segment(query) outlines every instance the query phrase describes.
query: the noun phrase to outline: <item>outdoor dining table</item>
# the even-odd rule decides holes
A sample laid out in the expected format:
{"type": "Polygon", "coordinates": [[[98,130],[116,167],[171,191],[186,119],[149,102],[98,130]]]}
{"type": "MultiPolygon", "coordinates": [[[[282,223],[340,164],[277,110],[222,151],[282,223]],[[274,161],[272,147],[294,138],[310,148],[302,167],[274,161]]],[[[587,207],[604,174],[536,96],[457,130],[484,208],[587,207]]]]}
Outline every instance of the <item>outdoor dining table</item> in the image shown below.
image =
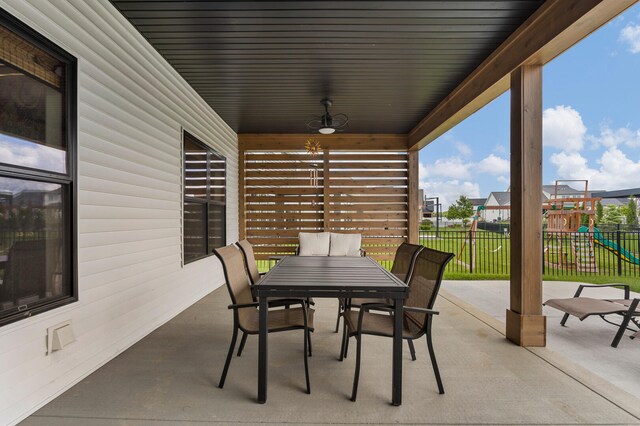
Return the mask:
{"type": "Polygon", "coordinates": [[[290,256],[284,258],[259,281],[253,287],[254,296],[259,299],[259,343],[258,372],[258,403],[265,403],[267,399],[268,341],[267,319],[268,313],[267,302],[269,297],[316,298],[384,298],[393,300],[394,312],[394,324],[392,374],[392,403],[397,406],[401,405],[402,397],[402,337],[403,299],[407,299],[409,287],[370,257],[290,256]]]}

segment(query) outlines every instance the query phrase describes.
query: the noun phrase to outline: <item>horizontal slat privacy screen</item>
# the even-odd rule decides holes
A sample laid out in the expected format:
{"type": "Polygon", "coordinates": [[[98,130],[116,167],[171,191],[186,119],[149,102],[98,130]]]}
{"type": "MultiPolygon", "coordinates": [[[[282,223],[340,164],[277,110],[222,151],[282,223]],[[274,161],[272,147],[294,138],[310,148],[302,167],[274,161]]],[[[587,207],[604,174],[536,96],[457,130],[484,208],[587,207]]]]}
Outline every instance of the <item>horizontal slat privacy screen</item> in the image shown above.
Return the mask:
{"type": "Polygon", "coordinates": [[[261,151],[244,151],[244,161],[241,170],[244,187],[239,191],[245,202],[244,225],[240,229],[253,246],[258,260],[266,260],[271,256],[294,254],[298,243],[298,233],[330,231],[344,233],[360,233],[363,237],[363,247],[372,258],[381,261],[392,260],[398,245],[407,240],[408,152],[346,152],[325,150],[314,157],[304,151],[269,152],[261,151]],[[311,179],[315,169],[317,179],[311,179]]]}

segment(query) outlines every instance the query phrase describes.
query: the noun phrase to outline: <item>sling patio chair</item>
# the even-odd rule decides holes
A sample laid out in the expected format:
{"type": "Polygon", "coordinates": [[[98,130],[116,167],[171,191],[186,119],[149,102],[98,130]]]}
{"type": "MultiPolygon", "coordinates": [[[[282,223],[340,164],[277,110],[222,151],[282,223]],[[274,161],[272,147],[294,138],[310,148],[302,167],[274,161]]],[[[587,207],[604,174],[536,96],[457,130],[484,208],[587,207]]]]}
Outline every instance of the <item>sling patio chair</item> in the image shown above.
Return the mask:
{"type": "MultiPolygon", "coordinates": [[[[411,275],[412,268],[418,253],[422,250],[423,246],[406,243],[402,243],[398,248],[394,257],[393,265],[390,272],[407,284],[411,275]]],[[[338,314],[335,331],[337,333],[339,329],[340,319],[347,308],[351,309],[358,308],[364,303],[390,304],[390,301],[386,299],[375,299],[353,298],[351,299],[339,299],[338,314]]],[[[412,340],[407,340],[412,358],[412,360],[416,360],[415,350],[412,340]]]]}
{"type": "Polygon", "coordinates": [[[631,299],[629,286],[625,284],[605,284],[601,285],[580,285],[577,290],[573,298],[555,299],[548,300],[543,304],[565,312],[560,324],[564,327],[570,315],[575,316],[581,321],[596,314],[606,322],[618,327],[617,332],[611,344],[612,347],[617,347],[626,329],[636,333],[631,336],[632,340],[640,335],[640,331],[629,327],[629,323],[634,323],[640,330],[640,298],[631,299]],[[598,299],[580,296],[585,288],[601,288],[608,287],[620,288],[624,290],[624,299],[598,299]],[[622,320],[618,323],[612,321],[607,318],[608,315],[614,315],[621,316],[622,320]]]}
{"type": "MultiPolygon", "coordinates": [[[[255,301],[252,295],[250,283],[244,267],[242,254],[233,244],[213,250],[215,254],[222,263],[226,284],[232,303],[228,308],[233,310],[233,334],[221,378],[218,387],[223,388],[237,339],[239,329],[246,335],[259,333],[259,303],[255,301]]],[[[304,336],[304,364],[307,393],[310,393],[310,385],[308,367],[308,350],[307,346],[310,341],[309,331],[313,329],[314,310],[308,307],[304,301],[299,299],[281,299],[276,301],[269,301],[269,307],[292,306],[299,303],[300,308],[280,309],[269,310],[267,329],[269,333],[293,330],[304,330],[304,336]]],[[[242,338],[240,352],[246,341],[246,337],[242,338]]]]}
{"type": "MultiPolygon", "coordinates": [[[[243,256],[245,267],[252,286],[255,285],[265,273],[260,273],[258,269],[252,245],[247,239],[236,242],[236,244],[243,256]]],[[[287,302],[294,300],[293,304],[298,304],[300,300],[305,300],[308,307],[315,304],[312,298],[305,299],[295,298],[281,298],[275,297],[268,300],[273,303],[280,301],[287,310],[290,304],[287,302]]],[[[247,333],[243,333],[240,345],[238,349],[237,356],[240,357],[247,338],[247,333]]],[[[309,340],[309,356],[312,356],[312,351],[311,340],[309,340]]],[[[255,297],[253,301],[257,301],[255,297]]]]}
{"type": "MultiPolygon", "coordinates": [[[[416,257],[408,284],[410,288],[409,296],[406,300],[403,309],[403,339],[412,340],[426,336],[427,345],[438,388],[440,394],[444,394],[444,389],[437,364],[432,339],[432,326],[433,316],[440,314],[433,308],[441,283],[445,267],[454,256],[454,253],[447,253],[427,248],[423,248],[416,257]]],[[[394,319],[392,315],[370,312],[372,310],[393,312],[393,307],[387,304],[362,303],[358,312],[348,309],[343,314],[346,326],[343,336],[342,353],[346,352],[349,338],[355,336],[357,341],[356,364],[351,400],[356,401],[360,369],[362,338],[362,334],[393,337],[394,325],[394,319]]]]}

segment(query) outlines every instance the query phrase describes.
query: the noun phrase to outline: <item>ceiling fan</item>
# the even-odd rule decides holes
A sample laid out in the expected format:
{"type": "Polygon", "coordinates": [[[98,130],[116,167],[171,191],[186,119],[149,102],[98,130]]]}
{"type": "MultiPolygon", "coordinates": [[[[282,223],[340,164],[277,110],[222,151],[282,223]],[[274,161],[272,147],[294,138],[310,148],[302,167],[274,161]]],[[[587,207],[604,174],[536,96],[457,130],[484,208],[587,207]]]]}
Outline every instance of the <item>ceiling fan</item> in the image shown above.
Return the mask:
{"type": "Polygon", "coordinates": [[[317,131],[322,134],[331,134],[337,131],[344,131],[348,126],[348,116],[342,113],[333,115],[329,113],[328,109],[333,103],[331,99],[325,98],[320,102],[324,107],[325,111],[323,115],[306,123],[307,127],[311,130],[317,131]]]}

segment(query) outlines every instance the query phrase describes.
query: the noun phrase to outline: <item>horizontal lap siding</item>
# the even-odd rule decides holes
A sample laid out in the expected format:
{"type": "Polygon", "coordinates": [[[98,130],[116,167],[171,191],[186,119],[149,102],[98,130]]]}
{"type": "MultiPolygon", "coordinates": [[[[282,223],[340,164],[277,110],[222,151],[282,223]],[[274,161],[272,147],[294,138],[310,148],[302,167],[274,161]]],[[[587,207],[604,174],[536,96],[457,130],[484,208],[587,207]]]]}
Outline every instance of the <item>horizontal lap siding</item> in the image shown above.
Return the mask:
{"type": "Polygon", "coordinates": [[[107,0],[72,0],[61,2],[0,0],[0,6],[78,58],[78,252],[79,302],[0,328],[0,420],[17,422],[224,282],[218,260],[210,258],[181,267],[182,185],[181,128],[188,130],[227,158],[227,242],[236,241],[238,232],[238,179],[237,136],[119,13],[107,0]],[[60,352],[45,357],[46,328],[68,319],[72,320],[77,341],[60,352]]]}
{"type": "Polygon", "coordinates": [[[376,260],[385,261],[393,259],[397,246],[407,240],[407,153],[369,152],[362,154],[332,152],[314,157],[301,151],[276,152],[246,151],[244,155],[243,195],[244,207],[243,212],[245,235],[253,245],[258,260],[265,260],[272,256],[294,254],[298,243],[298,233],[330,231],[363,234],[362,247],[376,260]],[[316,184],[312,184],[310,172],[317,168],[318,179],[316,184]]]}

